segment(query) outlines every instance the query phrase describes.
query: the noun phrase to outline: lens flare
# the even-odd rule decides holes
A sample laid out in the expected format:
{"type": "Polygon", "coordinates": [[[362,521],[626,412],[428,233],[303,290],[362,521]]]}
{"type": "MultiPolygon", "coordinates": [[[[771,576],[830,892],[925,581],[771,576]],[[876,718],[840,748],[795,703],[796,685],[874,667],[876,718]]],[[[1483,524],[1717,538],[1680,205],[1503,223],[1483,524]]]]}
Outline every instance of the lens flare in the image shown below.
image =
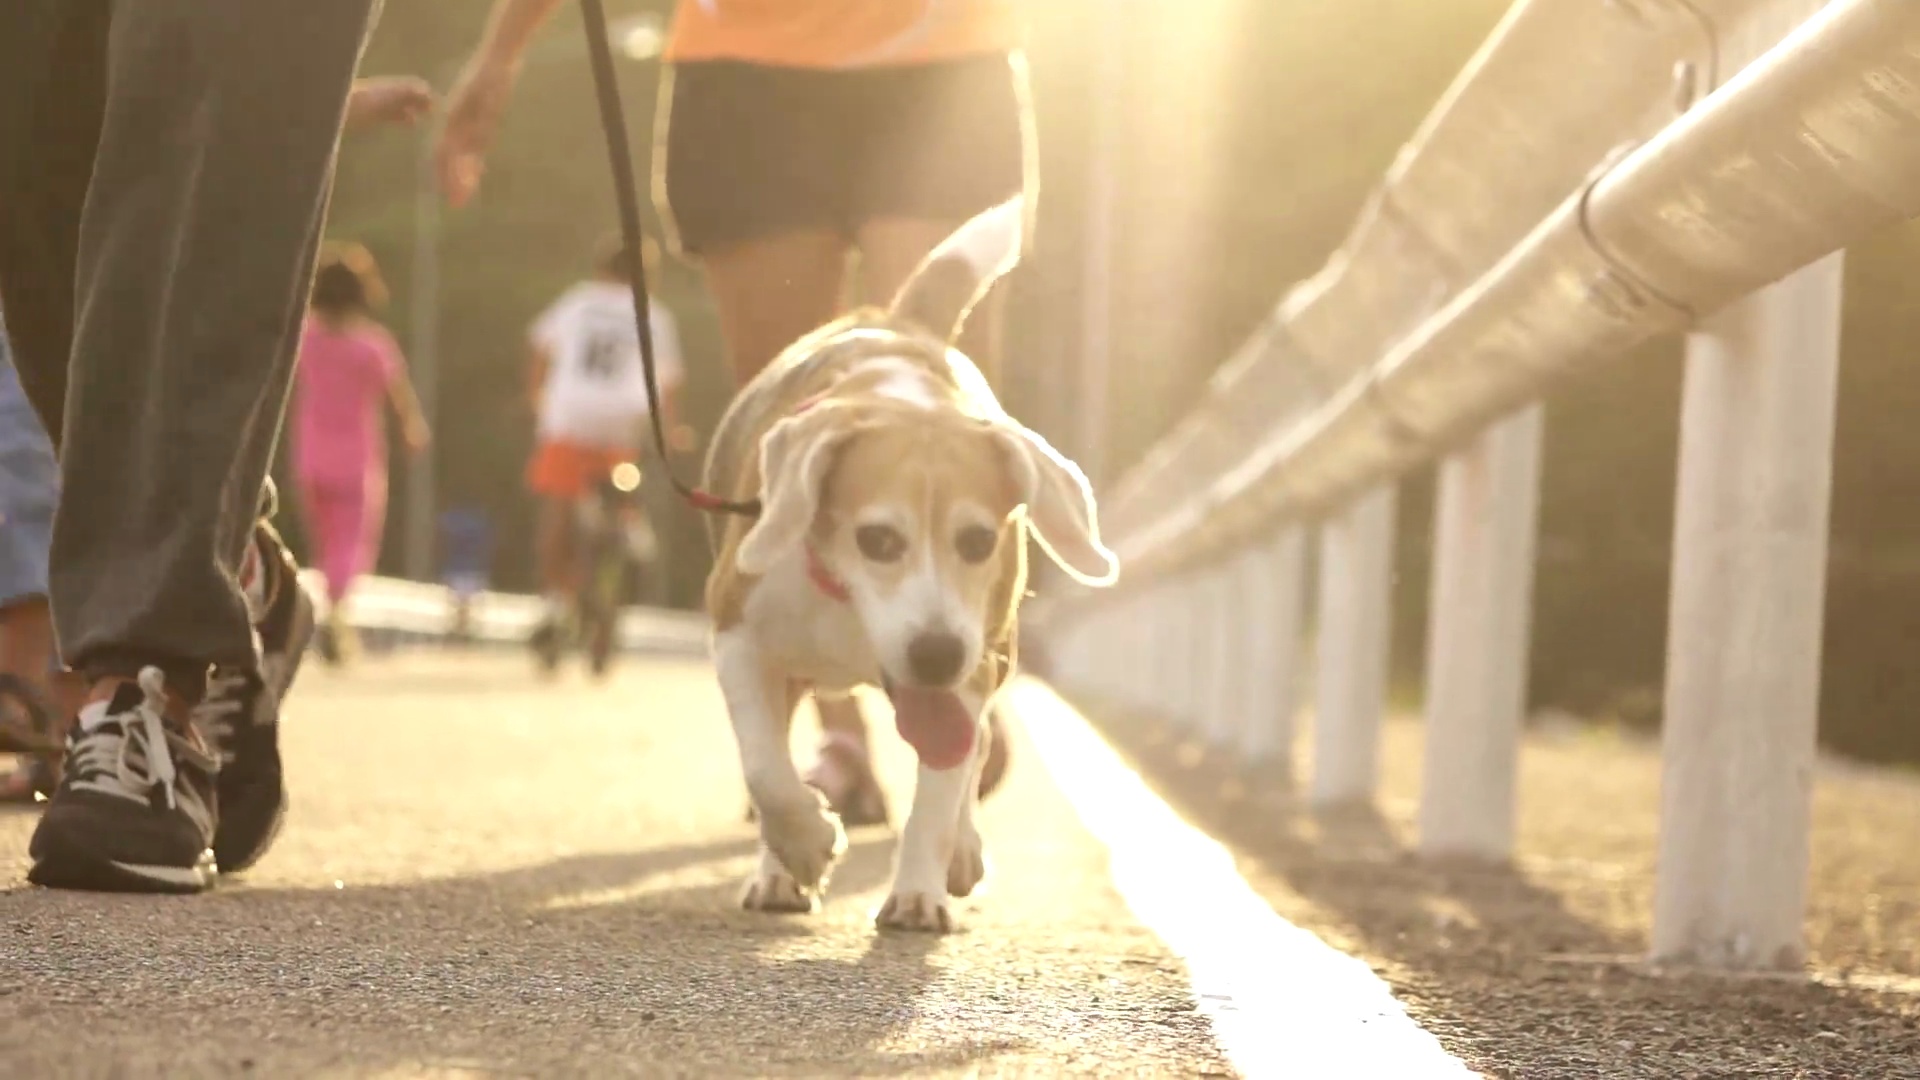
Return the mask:
{"type": "Polygon", "coordinates": [[[611,480],[615,488],[623,492],[631,493],[637,489],[641,480],[641,472],[637,465],[630,463],[620,463],[613,468],[611,475],[611,480]]]}
{"type": "Polygon", "coordinates": [[[616,23],[609,34],[610,38],[629,60],[644,61],[654,59],[662,53],[666,40],[666,30],[657,14],[646,13],[616,23]]]}

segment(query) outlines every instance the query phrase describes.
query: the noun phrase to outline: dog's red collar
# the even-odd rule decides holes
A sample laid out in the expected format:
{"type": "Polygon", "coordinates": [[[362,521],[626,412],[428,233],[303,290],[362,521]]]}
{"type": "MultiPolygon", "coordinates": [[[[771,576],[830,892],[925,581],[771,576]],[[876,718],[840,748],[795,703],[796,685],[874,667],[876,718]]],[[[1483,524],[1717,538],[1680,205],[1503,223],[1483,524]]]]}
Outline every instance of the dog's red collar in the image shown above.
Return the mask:
{"type": "MultiPolygon", "coordinates": [[[[810,580],[822,594],[835,601],[845,603],[851,599],[847,586],[828,568],[816,549],[809,542],[806,547],[806,571],[810,580]]],[[[792,408],[790,415],[799,415],[809,410],[828,397],[828,393],[823,391],[802,400],[792,408]]]]}
{"type": "Polygon", "coordinates": [[[806,569],[808,577],[819,591],[830,599],[843,603],[849,602],[851,598],[847,586],[827,566],[815,548],[809,543],[806,547],[806,569]]]}
{"type": "MultiPolygon", "coordinates": [[[[846,585],[828,568],[816,549],[809,543],[806,548],[806,571],[809,578],[819,591],[830,599],[843,603],[849,602],[851,598],[846,585]]],[[[825,391],[801,400],[791,411],[794,416],[808,411],[829,396],[825,391]]]]}

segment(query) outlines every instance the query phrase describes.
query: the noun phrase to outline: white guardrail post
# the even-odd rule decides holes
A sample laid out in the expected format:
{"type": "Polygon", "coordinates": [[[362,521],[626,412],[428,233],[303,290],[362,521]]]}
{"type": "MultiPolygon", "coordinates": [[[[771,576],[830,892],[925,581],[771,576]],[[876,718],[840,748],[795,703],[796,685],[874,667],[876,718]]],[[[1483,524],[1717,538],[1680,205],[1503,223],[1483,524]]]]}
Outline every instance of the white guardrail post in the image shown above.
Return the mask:
{"type": "Polygon", "coordinates": [[[1131,688],[1126,683],[1125,674],[1128,650],[1133,647],[1133,640],[1128,627],[1121,621],[1110,616],[1092,620],[1088,626],[1088,658],[1082,685],[1097,692],[1102,699],[1131,709],[1131,688]]]}
{"type": "Polygon", "coordinates": [[[1202,608],[1202,631],[1195,639],[1202,646],[1201,667],[1205,680],[1200,728],[1209,752],[1228,752],[1245,717],[1246,701],[1241,691],[1245,665],[1242,653],[1243,639],[1253,635],[1246,606],[1240,597],[1245,585],[1243,561],[1236,558],[1219,563],[1203,571],[1202,608]]]}
{"type": "Polygon", "coordinates": [[[1165,631],[1160,650],[1160,666],[1165,672],[1161,713],[1178,728],[1191,726],[1191,711],[1193,679],[1192,650],[1187,646],[1196,625],[1192,615],[1190,575],[1181,575],[1166,582],[1160,591],[1165,631]]]}
{"type": "MultiPolygon", "coordinates": [[[[1814,769],[1841,314],[1843,254],[1835,253],[1716,312],[1687,338],[1662,734],[1663,774],[1651,957],[1728,968],[1799,968],[1804,961],[1804,914],[1809,872],[1811,784],[1814,769]]],[[[1723,36],[1722,79],[1731,78],[1828,5],[1822,0],[1770,0],[1723,36]]]]}
{"type": "Polygon", "coordinates": [[[1183,614],[1184,632],[1176,647],[1185,657],[1185,676],[1179,718],[1182,726],[1189,734],[1204,734],[1210,709],[1214,699],[1212,623],[1214,594],[1210,584],[1211,568],[1203,566],[1191,570],[1183,576],[1178,587],[1178,595],[1183,614]]]}
{"type": "Polygon", "coordinates": [[[1053,654],[1051,658],[1061,684],[1077,691],[1100,693],[1100,680],[1095,658],[1099,640],[1106,631],[1102,620],[1082,620],[1053,641],[1053,654]]]}
{"type": "Polygon", "coordinates": [[[1143,649],[1141,636],[1133,618],[1129,617],[1140,602],[1139,597],[1131,597],[1119,608],[1097,613],[1090,622],[1098,629],[1100,648],[1109,651],[1101,659],[1102,669],[1097,680],[1073,688],[1083,692],[1090,689],[1130,713],[1140,707],[1142,683],[1137,667],[1148,653],[1143,649]]]}
{"type": "Polygon", "coordinates": [[[1368,800],[1375,792],[1378,770],[1378,745],[1384,707],[1390,628],[1390,591],[1397,489],[1389,484],[1366,494],[1322,524],[1317,656],[1318,670],[1310,799],[1320,806],[1368,800]]]}
{"type": "Polygon", "coordinates": [[[1203,566],[1190,569],[1181,579],[1179,595],[1183,613],[1184,632],[1175,647],[1186,657],[1185,676],[1179,718],[1181,727],[1190,735],[1203,733],[1211,695],[1213,653],[1211,647],[1209,568],[1203,566]]]}
{"type": "Polygon", "coordinates": [[[1229,563],[1224,576],[1226,604],[1217,623],[1222,627],[1224,699],[1230,703],[1231,717],[1218,717],[1210,735],[1210,750],[1239,759],[1243,756],[1245,735],[1259,713],[1267,668],[1273,662],[1271,641],[1275,619],[1271,599],[1273,566],[1270,552],[1262,545],[1245,550],[1229,563]]]}
{"type": "Polygon", "coordinates": [[[1246,600],[1257,615],[1245,642],[1244,683],[1248,713],[1242,732],[1242,752],[1248,766],[1263,771],[1276,771],[1291,781],[1296,722],[1305,670],[1302,635],[1307,589],[1306,568],[1306,530],[1298,525],[1284,527],[1269,544],[1254,548],[1249,556],[1253,565],[1265,565],[1265,575],[1248,579],[1246,600]]]}
{"type": "Polygon", "coordinates": [[[1418,841],[1421,854],[1507,859],[1513,844],[1517,762],[1525,698],[1544,409],[1537,403],[1493,428],[1442,465],[1436,514],[1426,674],[1426,730],[1418,841]]]}
{"type": "Polygon", "coordinates": [[[1138,595],[1114,612],[1104,613],[1101,617],[1122,620],[1125,624],[1124,632],[1129,640],[1127,668],[1124,677],[1130,689],[1127,698],[1130,709],[1141,712],[1151,712],[1160,705],[1161,686],[1157,658],[1165,646],[1166,627],[1162,621],[1162,612],[1154,589],[1138,595]]]}
{"type": "Polygon", "coordinates": [[[1737,968],[1798,968],[1804,960],[1803,917],[1809,867],[1809,816],[1816,733],[1840,321],[1842,256],[1835,255],[1719,313],[1689,338],[1684,394],[1664,716],[1662,806],[1652,945],[1653,957],[1737,968]]]}

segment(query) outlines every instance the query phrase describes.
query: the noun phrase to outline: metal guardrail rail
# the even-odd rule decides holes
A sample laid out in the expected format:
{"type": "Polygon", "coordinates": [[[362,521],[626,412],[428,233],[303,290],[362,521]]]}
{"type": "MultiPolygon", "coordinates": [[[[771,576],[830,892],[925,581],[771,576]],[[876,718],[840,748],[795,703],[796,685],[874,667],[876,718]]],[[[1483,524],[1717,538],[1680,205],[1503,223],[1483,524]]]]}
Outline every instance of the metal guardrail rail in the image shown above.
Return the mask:
{"type": "Polygon", "coordinates": [[[1123,477],[1103,501],[1103,516],[1121,542],[1244,457],[1251,442],[1338,393],[1349,378],[1475,281],[1617,149],[1653,134],[1713,86],[1722,62],[1716,28],[1729,27],[1767,7],[1770,0],[1523,0],[1515,4],[1403,149],[1344,242],[1319,274],[1295,287],[1213,379],[1200,405],[1123,477]]]}
{"type": "Polygon", "coordinates": [[[1103,498],[1102,521],[1124,569],[1117,589],[1056,595],[1030,610],[1067,692],[1165,715],[1262,776],[1291,773],[1296,711],[1312,674],[1310,803],[1372,798],[1385,699],[1396,480],[1414,466],[1441,460],[1429,618],[1420,852],[1502,858],[1512,853],[1545,397],[1562,377],[1660,333],[1688,334],[1663,733],[1664,776],[1651,956],[1729,967],[1794,968],[1802,957],[1840,309],[1840,248],[1920,210],[1920,0],[1519,0],[1420,128],[1323,271],[1295,288],[1216,375],[1198,405],[1103,498]],[[1308,669],[1309,534],[1320,551],[1308,669]]]}
{"type": "Polygon", "coordinates": [[[1114,539],[1129,576],[1153,575],[1214,556],[1285,515],[1311,514],[1454,448],[1501,416],[1540,396],[1579,365],[1605,360],[1656,334],[1674,331],[1862,236],[1920,213],[1920,3],[1835,4],[1738,77],[1571,196],[1490,271],[1300,420],[1260,438],[1248,423],[1233,425],[1244,447],[1192,499],[1114,539]]]}

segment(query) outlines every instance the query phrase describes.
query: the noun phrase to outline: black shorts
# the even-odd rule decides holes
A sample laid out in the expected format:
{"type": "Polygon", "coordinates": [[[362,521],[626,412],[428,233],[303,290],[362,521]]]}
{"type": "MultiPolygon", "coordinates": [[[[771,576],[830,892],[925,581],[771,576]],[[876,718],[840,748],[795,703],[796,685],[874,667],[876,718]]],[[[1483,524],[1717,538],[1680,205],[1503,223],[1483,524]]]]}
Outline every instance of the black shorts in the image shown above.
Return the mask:
{"type": "Polygon", "coordinates": [[[863,223],[885,217],[959,222],[1026,189],[1032,164],[1032,125],[1024,58],[1017,54],[993,54],[918,65],[826,70],[778,67],[735,61],[686,62],[668,68],[656,129],[654,195],[672,245],[686,254],[787,232],[829,230],[851,237],[863,223]]]}

